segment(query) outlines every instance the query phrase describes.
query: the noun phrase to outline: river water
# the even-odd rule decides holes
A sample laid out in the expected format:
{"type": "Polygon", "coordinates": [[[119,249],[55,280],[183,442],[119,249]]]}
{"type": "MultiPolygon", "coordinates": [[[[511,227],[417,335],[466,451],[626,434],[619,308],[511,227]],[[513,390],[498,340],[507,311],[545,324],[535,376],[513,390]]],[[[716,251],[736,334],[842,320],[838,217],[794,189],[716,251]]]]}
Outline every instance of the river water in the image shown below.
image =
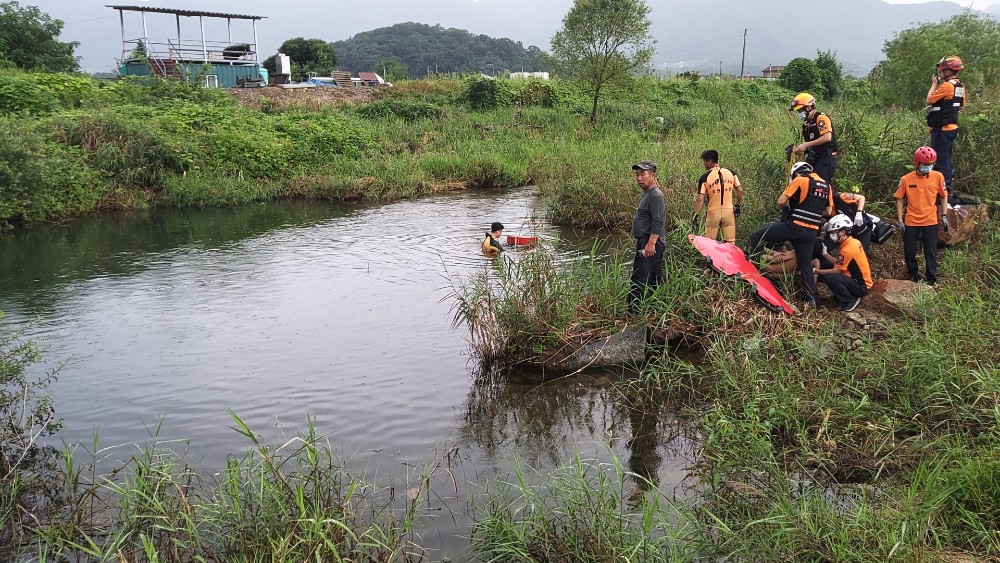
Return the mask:
{"type": "Polygon", "coordinates": [[[66,423],[59,439],[90,444],[96,431],[102,445],[141,444],[154,440],[188,439],[192,463],[209,472],[224,467],[227,454],[243,455],[246,440],[231,429],[230,409],[272,444],[305,429],[309,417],[353,465],[376,474],[402,477],[457,445],[460,492],[443,499],[449,516],[436,519],[422,535],[430,560],[468,558],[468,526],[464,479],[473,483],[509,469],[515,455],[540,475],[575,456],[606,458],[609,450],[669,491],[681,481],[693,446],[670,415],[635,412],[601,373],[542,383],[532,377],[487,385],[476,379],[463,328],[453,329],[450,294],[455,279],[486,265],[478,244],[491,221],[503,221],[509,234],[530,231],[558,243],[567,257],[590,249],[598,233],[568,231],[534,220],[538,204],[530,189],[501,192],[463,192],[378,205],[361,206],[295,201],[221,209],[146,211],[88,217],[63,225],[42,225],[0,236],[0,308],[9,327],[28,327],[28,335],[47,345],[49,361],[69,360],[53,387],[57,413],[66,423]]]}

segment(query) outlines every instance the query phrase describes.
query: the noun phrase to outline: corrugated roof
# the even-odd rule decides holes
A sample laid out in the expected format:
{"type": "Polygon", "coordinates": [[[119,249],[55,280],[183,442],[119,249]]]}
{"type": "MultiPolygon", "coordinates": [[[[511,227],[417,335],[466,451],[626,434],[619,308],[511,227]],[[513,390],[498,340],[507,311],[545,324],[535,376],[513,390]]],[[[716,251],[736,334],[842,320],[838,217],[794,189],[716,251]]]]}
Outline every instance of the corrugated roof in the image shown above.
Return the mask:
{"type": "Polygon", "coordinates": [[[116,10],[129,11],[133,11],[153,13],[165,13],[183,16],[196,17],[200,16],[233,19],[240,19],[261,20],[266,18],[262,16],[225,13],[191,10],[163,8],[144,6],[107,5],[105,6],[116,10]]]}

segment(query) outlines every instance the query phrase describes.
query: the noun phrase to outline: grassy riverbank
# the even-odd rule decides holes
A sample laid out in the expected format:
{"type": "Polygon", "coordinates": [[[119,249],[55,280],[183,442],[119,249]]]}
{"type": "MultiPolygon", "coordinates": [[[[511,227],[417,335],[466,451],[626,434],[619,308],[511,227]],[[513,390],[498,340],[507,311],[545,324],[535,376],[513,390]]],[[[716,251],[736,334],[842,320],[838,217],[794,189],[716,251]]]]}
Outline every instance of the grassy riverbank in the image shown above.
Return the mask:
{"type": "MultiPolygon", "coordinates": [[[[589,100],[563,83],[467,81],[409,82],[391,90],[380,90],[375,100],[336,104],[253,97],[239,92],[245,106],[229,93],[158,81],[147,85],[128,80],[105,86],[85,78],[5,71],[0,74],[0,117],[0,179],[9,188],[0,195],[0,222],[58,221],[95,210],[150,206],[217,206],[292,197],[340,200],[401,198],[464,186],[505,187],[538,183],[552,219],[570,224],[622,228],[630,220],[635,190],[628,166],[639,158],[653,158],[661,163],[661,183],[669,196],[670,213],[683,217],[689,212],[691,186],[700,169],[699,153],[706,148],[718,148],[725,164],[739,171],[748,190],[744,224],[756,223],[768,214],[784,174],[783,147],[798,137],[798,122],[785,110],[791,93],[769,82],[645,80],[603,105],[598,126],[586,125],[589,100]]],[[[907,164],[913,148],[927,141],[919,114],[872,106],[865,81],[856,81],[841,100],[820,105],[835,116],[843,155],[839,176],[841,189],[857,188],[873,197],[876,213],[907,164]]],[[[974,103],[962,114],[967,116],[957,150],[957,187],[999,200],[990,171],[998,154],[995,107],[974,103]]]]}

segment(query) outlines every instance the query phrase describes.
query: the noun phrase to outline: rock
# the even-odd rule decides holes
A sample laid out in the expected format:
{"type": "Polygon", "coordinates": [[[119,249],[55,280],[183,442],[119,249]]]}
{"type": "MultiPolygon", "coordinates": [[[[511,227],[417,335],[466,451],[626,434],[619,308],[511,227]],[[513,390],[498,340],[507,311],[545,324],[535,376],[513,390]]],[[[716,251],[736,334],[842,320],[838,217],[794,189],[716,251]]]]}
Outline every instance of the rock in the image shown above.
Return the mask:
{"type": "Polygon", "coordinates": [[[934,292],[933,288],[925,284],[904,280],[879,279],[875,283],[864,300],[865,306],[870,309],[889,316],[909,316],[916,319],[916,303],[934,292]]]}
{"type": "Polygon", "coordinates": [[[858,312],[852,311],[845,313],[845,317],[860,327],[864,327],[868,325],[867,320],[858,312]]]}
{"type": "Polygon", "coordinates": [[[979,227],[988,221],[988,207],[984,204],[949,206],[947,213],[949,225],[949,232],[944,232],[943,227],[939,227],[939,241],[946,245],[953,245],[969,239],[978,231],[979,227]]]}
{"type": "Polygon", "coordinates": [[[821,359],[828,360],[834,357],[837,353],[837,349],[832,343],[813,339],[805,339],[799,349],[803,354],[818,355],[821,359]]]}
{"type": "Polygon", "coordinates": [[[547,370],[571,372],[587,368],[596,368],[616,366],[641,364],[645,359],[645,350],[648,327],[644,324],[629,327],[611,336],[597,341],[584,344],[577,350],[566,355],[562,354],[548,358],[543,363],[547,370]]]}

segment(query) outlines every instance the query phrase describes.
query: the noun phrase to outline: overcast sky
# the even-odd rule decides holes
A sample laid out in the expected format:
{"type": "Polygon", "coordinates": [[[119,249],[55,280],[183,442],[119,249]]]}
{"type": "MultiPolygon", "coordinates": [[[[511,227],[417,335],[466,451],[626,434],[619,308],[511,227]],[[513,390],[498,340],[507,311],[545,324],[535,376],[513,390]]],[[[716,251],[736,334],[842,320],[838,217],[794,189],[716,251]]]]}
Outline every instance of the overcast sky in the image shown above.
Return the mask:
{"type": "MultiPolygon", "coordinates": [[[[369,0],[362,2],[347,0],[292,0],[285,2],[258,0],[122,0],[118,4],[151,6],[259,15],[269,18],[257,24],[261,56],[272,54],[284,39],[297,36],[315,37],[333,41],[347,38],[359,32],[409,21],[460,28],[496,37],[505,37],[547,49],[551,37],[572,4],[572,0],[369,0]]],[[[37,5],[40,9],[65,22],[62,41],[80,41],[79,51],[85,72],[109,71],[122,54],[121,33],[117,12],[104,5],[115,3],[107,0],[21,0],[22,5],[37,5]]],[[[148,33],[152,41],[162,41],[176,36],[176,23],[172,16],[150,13],[147,17],[148,33]]],[[[209,39],[227,40],[226,23],[206,20],[206,32],[209,39]]],[[[248,22],[233,22],[234,42],[252,42],[252,29],[248,22]]],[[[182,34],[185,38],[200,39],[200,31],[197,18],[182,18],[182,34]]],[[[126,34],[133,38],[142,36],[142,24],[137,13],[126,18],[126,34]]],[[[669,10],[670,0],[648,0],[654,16],[669,10]]],[[[985,0],[960,4],[983,8],[1000,0],[985,0]]],[[[887,0],[893,3],[912,3],[899,0],[887,0]]]]}

